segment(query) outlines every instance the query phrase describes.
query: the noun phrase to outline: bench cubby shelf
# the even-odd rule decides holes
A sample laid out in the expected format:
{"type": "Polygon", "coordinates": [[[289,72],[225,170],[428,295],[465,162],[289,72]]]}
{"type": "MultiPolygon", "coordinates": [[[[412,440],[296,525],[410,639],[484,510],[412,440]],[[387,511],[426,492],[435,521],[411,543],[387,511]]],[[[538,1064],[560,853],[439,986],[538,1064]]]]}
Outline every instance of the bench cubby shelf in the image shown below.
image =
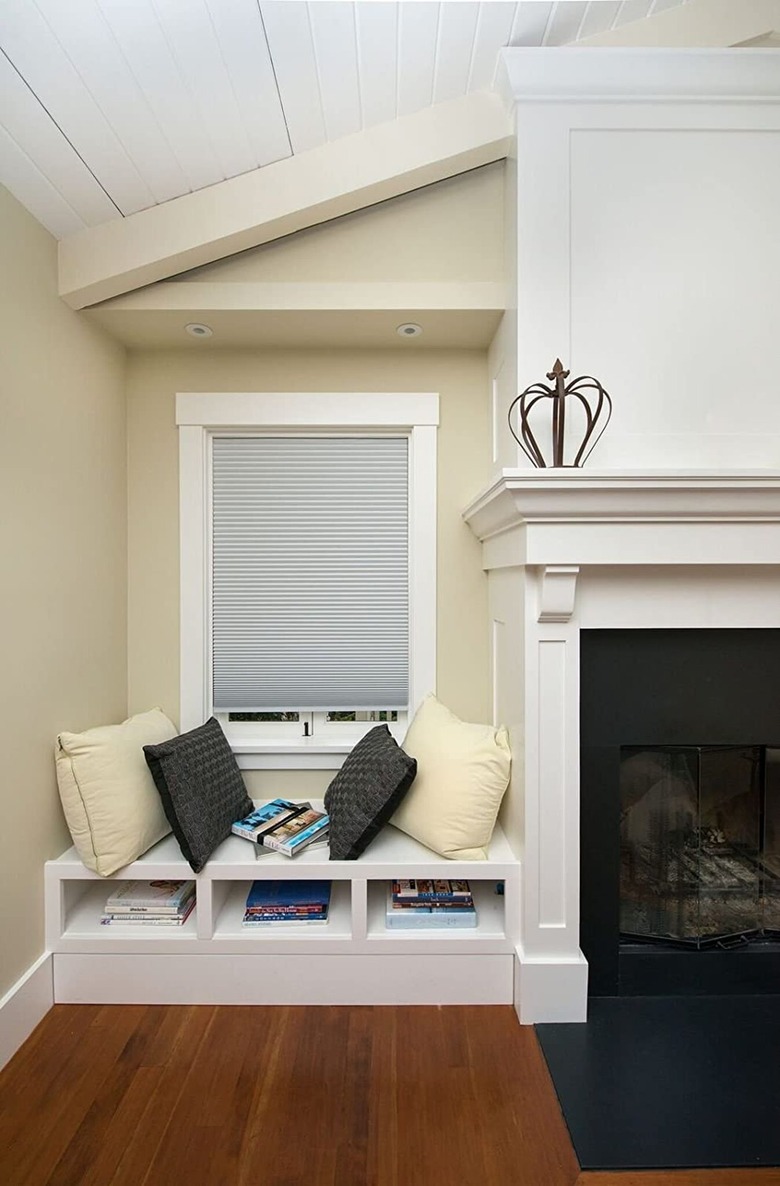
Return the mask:
{"type": "Polygon", "coordinates": [[[519,927],[520,866],[499,826],[495,829],[488,862],[449,862],[389,825],[357,861],[329,861],[327,847],[311,848],[292,861],[275,853],[256,858],[250,842],[231,836],[217,850],[196,880],[196,907],[182,928],[101,926],[100,919],[112,880],[193,877],[172,835],[109,879],[86,870],[73,848],[45,866],[47,946],[53,955],[56,1002],[281,1004],[440,1003],[512,1003],[514,951],[519,927]],[[387,930],[384,920],[386,883],[394,877],[469,878],[474,892],[479,923],[475,929],[387,930]],[[330,918],[323,926],[242,928],[245,897],[253,879],[294,879],[322,878],[333,882],[330,918]],[[504,896],[494,893],[497,880],[506,883],[504,896]]]}

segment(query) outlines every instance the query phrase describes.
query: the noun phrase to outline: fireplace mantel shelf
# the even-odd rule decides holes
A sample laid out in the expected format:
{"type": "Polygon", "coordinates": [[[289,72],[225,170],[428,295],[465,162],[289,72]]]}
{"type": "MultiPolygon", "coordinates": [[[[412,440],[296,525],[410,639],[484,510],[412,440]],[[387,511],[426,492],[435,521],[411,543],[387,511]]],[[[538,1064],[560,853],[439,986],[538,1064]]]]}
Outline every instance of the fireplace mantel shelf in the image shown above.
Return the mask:
{"type": "Polygon", "coordinates": [[[780,470],[715,470],[595,470],[551,468],[543,470],[505,469],[486,491],[476,497],[463,514],[481,540],[516,523],[613,520],[697,520],[780,519],[780,470]]]}
{"type": "Polygon", "coordinates": [[[549,468],[544,470],[506,469],[464,510],[464,518],[484,546],[485,568],[522,564],[776,564],[780,555],[780,470],[610,470],[549,468]]]}

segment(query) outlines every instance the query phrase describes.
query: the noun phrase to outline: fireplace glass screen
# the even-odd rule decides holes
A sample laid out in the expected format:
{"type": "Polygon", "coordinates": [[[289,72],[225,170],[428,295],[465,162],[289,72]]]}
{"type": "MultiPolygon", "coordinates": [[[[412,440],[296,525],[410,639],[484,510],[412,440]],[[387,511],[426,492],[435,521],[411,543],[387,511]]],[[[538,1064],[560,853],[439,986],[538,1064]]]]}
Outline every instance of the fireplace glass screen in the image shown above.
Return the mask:
{"type": "Polygon", "coordinates": [[[622,747],[620,755],[621,833],[620,892],[620,933],[627,939],[680,943],[696,947],[780,935],[780,803],[778,792],[780,751],[763,746],[622,747]]]}

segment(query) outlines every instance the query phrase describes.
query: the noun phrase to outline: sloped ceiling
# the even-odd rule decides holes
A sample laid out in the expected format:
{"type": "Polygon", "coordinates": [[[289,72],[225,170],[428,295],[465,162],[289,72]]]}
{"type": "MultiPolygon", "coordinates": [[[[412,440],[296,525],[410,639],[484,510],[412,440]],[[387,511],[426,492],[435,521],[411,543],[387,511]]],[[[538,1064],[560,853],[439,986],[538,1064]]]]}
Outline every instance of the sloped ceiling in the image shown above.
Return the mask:
{"type": "Polygon", "coordinates": [[[473,2],[418,0],[261,0],[2,0],[0,7],[0,180],[58,238],[143,210],[435,104],[491,87],[500,47],[568,44],[682,5],[687,0],[538,0],[473,2]]]}

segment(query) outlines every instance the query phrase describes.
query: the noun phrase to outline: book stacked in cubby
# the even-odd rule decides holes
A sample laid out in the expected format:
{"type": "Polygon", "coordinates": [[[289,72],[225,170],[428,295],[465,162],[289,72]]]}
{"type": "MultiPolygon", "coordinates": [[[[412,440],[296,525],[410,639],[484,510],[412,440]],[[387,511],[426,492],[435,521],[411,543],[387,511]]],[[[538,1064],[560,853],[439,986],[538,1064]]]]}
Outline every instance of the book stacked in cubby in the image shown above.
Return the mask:
{"type": "Polygon", "coordinates": [[[243,924],[248,927],[270,925],[305,925],[327,922],[331,891],[331,882],[322,880],[281,881],[277,880],[259,880],[254,881],[247,897],[243,924]]]}
{"type": "Polygon", "coordinates": [[[310,846],[328,842],[330,816],[313,808],[310,802],[298,803],[278,798],[256,808],[250,815],[232,824],[232,833],[254,842],[256,857],[275,851],[289,857],[293,857],[310,846]]]}
{"type": "Polygon", "coordinates": [[[404,929],[455,927],[475,927],[477,919],[475,906],[469,882],[465,880],[398,879],[387,885],[386,927],[404,929]]]}
{"type": "Polygon", "coordinates": [[[117,884],[106,902],[101,925],[182,926],[195,906],[195,880],[154,880],[149,881],[124,881],[117,884]]]}

